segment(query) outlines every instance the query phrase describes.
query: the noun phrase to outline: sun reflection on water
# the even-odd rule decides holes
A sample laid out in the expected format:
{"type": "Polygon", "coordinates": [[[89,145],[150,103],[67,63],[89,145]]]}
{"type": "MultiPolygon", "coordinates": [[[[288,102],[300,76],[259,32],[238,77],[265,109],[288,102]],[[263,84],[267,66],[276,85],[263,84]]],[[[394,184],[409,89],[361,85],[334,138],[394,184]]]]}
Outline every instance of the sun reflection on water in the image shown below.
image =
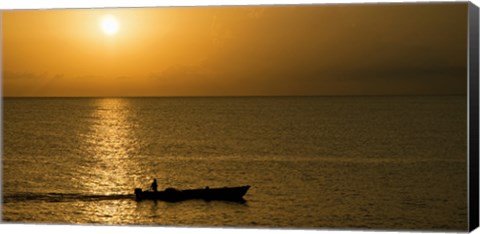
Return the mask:
{"type": "Polygon", "coordinates": [[[97,99],[95,105],[97,106],[91,116],[93,121],[90,127],[90,132],[85,140],[87,141],[87,147],[86,152],[90,162],[88,166],[85,170],[89,171],[88,176],[82,179],[82,183],[90,193],[103,194],[122,194],[129,193],[134,185],[135,178],[131,175],[131,171],[139,167],[131,157],[137,152],[137,140],[134,132],[135,120],[131,111],[129,100],[121,99],[97,99]]]}
{"type": "MultiPolygon", "coordinates": [[[[134,157],[138,151],[138,142],[135,132],[136,120],[129,101],[125,99],[95,99],[94,110],[91,114],[91,121],[88,134],[86,134],[84,139],[85,145],[85,164],[78,166],[83,172],[81,178],[76,178],[77,182],[76,186],[81,187],[81,190],[88,194],[98,194],[102,195],[121,194],[133,194],[133,189],[139,180],[138,175],[139,166],[134,157]]],[[[110,201],[89,203],[79,203],[77,209],[82,210],[89,215],[89,220],[83,220],[88,223],[120,223],[126,220],[120,220],[125,214],[125,209],[129,206],[123,203],[129,203],[134,202],[129,200],[110,201]]]]}

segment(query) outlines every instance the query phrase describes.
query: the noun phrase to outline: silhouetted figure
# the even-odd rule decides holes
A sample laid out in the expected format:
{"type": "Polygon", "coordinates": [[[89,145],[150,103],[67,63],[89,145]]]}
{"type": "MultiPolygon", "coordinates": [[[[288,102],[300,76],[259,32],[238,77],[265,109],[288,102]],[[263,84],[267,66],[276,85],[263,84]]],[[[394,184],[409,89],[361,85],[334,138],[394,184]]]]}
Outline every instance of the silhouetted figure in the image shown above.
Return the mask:
{"type": "Polygon", "coordinates": [[[156,189],[158,188],[157,181],[158,180],[154,179],[152,184],[151,185],[152,190],[155,192],[159,191],[156,189]]]}

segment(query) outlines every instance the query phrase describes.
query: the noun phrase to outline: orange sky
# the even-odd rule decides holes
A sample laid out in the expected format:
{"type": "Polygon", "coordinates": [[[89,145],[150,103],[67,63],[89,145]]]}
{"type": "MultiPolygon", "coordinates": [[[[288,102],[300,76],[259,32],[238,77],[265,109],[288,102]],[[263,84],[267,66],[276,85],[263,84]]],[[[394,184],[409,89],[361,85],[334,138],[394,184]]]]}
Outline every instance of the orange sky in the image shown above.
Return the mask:
{"type": "Polygon", "coordinates": [[[467,44],[467,3],[447,4],[329,5],[306,6],[186,7],[119,9],[93,9],[2,11],[3,48],[3,96],[201,96],[272,95],[392,95],[407,94],[466,94],[467,44]],[[108,36],[101,29],[101,20],[106,15],[113,15],[121,26],[117,34],[108,36]]]}

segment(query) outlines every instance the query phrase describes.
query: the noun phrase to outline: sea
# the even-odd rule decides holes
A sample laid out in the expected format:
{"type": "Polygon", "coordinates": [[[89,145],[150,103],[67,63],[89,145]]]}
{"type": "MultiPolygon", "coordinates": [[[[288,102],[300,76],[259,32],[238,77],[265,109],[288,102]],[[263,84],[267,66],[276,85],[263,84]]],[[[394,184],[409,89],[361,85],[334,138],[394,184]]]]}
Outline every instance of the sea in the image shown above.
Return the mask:
{"type": "Polygon", "coordinates": [[[3,98],[2,145],[2,223],[130,225],[176,227],[217,227],[357,230],[433,230],[466,231],[468,226],[467,189],[467,96],[352,96],[348,97],[170,97],[108,98],[3,98]],[[178,189],[226,187],[250,185],[250,189],[244,197],[245,202],[191,200],[182,202],[136,201],[133,194],[135,188],[148,189],[154,177],[160,189],[172,187],[178,189]]]}

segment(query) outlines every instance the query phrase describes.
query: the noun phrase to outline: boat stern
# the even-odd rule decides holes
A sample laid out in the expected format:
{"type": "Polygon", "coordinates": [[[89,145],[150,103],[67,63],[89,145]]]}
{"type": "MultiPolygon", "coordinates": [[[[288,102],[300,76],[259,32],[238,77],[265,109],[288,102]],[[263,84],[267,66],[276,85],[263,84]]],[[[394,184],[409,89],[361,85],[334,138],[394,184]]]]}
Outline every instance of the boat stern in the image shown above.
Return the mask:
{"type": "Polygon", "coordinates": [[[135,197],[137,201],[142,200],[142,189],[140,188],[135,188],[134,193],[135,193],[135,197]]]}

